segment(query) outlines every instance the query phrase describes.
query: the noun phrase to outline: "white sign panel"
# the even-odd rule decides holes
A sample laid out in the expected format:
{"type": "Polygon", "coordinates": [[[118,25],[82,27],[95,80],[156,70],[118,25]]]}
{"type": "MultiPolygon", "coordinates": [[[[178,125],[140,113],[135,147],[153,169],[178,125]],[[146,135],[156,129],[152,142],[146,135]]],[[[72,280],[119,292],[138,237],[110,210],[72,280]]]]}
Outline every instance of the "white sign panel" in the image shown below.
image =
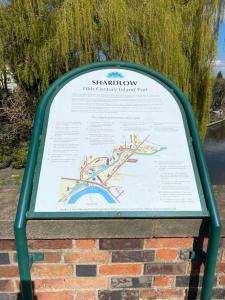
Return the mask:
{"type": "Polygon", "coordinates": [[[122,211],[202,211],[201,204],[195,176],[181,112],[179,107],[173,95],[161,84],[155,80],[140,73],[124,69],[103,69],[86,73],[72,80],[63,87],[54,98],[50,108],[46,137],[38,185],[34,212],[122,211]]]}

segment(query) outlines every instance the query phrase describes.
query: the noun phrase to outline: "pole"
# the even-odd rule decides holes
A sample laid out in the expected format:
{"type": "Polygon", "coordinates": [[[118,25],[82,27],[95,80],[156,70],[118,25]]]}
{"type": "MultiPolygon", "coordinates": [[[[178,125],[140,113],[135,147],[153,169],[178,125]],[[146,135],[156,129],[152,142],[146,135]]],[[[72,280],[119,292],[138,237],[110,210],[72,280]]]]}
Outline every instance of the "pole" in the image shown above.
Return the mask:
{"type": "Polygon", "coordinates": [[[14,226],[14,230],[16,245],[18,260],[18,265],[20,274],[21,282],[21,288],[23,300],[33,300],[32,284],[31,280],[30,269],[30,262],[28,249],[27,242],[26,230],[27,218],[27,212],[29,208],[32,188],[32,185],[36,161],[39,144],[43,118],[39,116],[41,116],[45,108],[42,101],[39,105],[35,118],[34,122],[35,126],[33,127],[30,145],[24,174],[20,196],[18,204],[16,217],[14,226]]]}
{"type": "Polygon", "coordinates": [[[205,270],[203,280],[202,291],[201,296],[201,300],[210,300],[212,296],[213,284],[214,286],[215,278],[215,269],[217,260],[217,256],[219,247],[220,235],[221,227],[219,220],[215,220],[214,216],[211,216],[210,225],[210,229],[209,236],[207,253],[205,265],[205,270]]]}
{"type": "Polygon", "coordinates": [[[17,254],[19,271],[20,273],[21,283],[21,287],[22,295],[24,300],[33,300],[32,284],[31,280],[30,269],[30,264],[28,250],[26,233],[26,229],[27,228],[24,227],[20,228],[15,228],[15,235],[17,254]]]}
{"type": "Polygon", "coordinates": [[[212,293],[214,281],[216,263],[219,246],[220,235],[221,229],[221,224],[219,214],[212,187],[205,161],[199,135],[194,117],[191,106],[186,98],[180,90],[176,88],[175,91],[180,99],[182,100],[188,119],[189,126],[191,133],[193,141],[194,150],[201,180],[205,196],[206,202],[210,217],[210,221],[209,236],[205,268],[202,287],[201,300],[211,300],[212,293]]]}

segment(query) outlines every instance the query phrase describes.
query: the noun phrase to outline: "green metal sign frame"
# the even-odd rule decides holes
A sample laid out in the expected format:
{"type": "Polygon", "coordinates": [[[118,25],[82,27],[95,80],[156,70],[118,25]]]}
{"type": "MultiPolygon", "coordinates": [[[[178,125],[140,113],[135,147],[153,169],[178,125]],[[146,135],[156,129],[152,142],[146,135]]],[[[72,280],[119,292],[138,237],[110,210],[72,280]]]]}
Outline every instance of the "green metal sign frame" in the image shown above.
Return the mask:
{"type": "Polygon", "coordinates": [[[136,217],[161,218],[205,218],[209,219],[210,229],[208,246],[205,265],[205,270],[201,298],[203,300],[211,300],[213,282],[219,244],[221,227],[219,215],[206,166],[199,136],[191,106],[188,100],[179,88],[172,82],[160,74],[150,69],[140,65],[117,61],[111,62],[102,62],[84,66],[73,70],[67,73],[53,83],[48,89],[41,99],[39,103],[35,117],[27,161],[19,200],[14,228],[18,260],[21,282],[22,293],[25,300],[32,300],[33,298],[30,270],[30,261],[35,259],[35,255],[29,255],[27,243],[26,226],[28,219],[53,219],[102,218],[116,218],[120,217],[132,218],[136,217]],[[120,213],[105,212],[101,214],[91,213],[87,214],[69,213],[60,214],[48,213],[35,213],[34,208],[35,198],[45,140],[49,111],[51,103],[55,96],[61,89],[66,84],[76,77],[91,71],[99,70],[109,68],[125,69],[141,73],[156,80],[169,91],[177,102],[181,111],[191,155],[192,162],[201,202],[202,209],[202,213],[190,212],[171,213],[165,212],[143,213],[126,212],[120,213]]]}
{"type": "MultiPolygon", "coordinates": [[[[36,168],[34,177],[33,182],[33,186],[31,198],[31,202],[27,216],[30,218],[41,219],[50,218],[54,219],[73,218],[104,218],[127,217],[125,218],[140,217],[152,218],[157,217],[184,217],[186,216],[191,217],[195,217],[208,216],[208,211],[205,204],[204,194],[202,188],[201,181],[199,176],[194,152],[192,144],[192,140],[189,129],[185,112],[183,107],[178,98],[168,86],[161,82],[152,75],[148,74],[148,77],[152,78],[156,81],[167,90],[173,97],[177,104],[179,108],[181,113],[188,144],[188,146],[191,158],[194,173],[199,195],[201,207],[201,211],[129,211],[116,211],[80,212],[82,211],[74,212],[35,212],[35,206],[37,193],[40,174],[45,144],[46,136],[48,125],[49,116],[51,105],[54,99],[58,92],[58,90],[53,91],[50,96],[46,99],[47,103],[45,113],[43,124],[39,150],[36,164],[36,168]]],[[[80,72],[78,73],[76,69],[71,76],[69,81],[88,72],[80,72]]],[[[60,85],[60,90],[69,82],[61,80],[60,85]]],[[[116,66],[104,66],[104,70],[110,69],[117,68],[116,66]]],[[[123,69],[129,70],[129,69],[133,70],[133,68],[123,67],[123,69]]],[[[143,74],[139,69],[136,68],[136,72],[143,74]]],[[[99,66],[93,70],[100,70],[99,66]]],[[[90,69],[87,71],[94,71],[90,69]]],[[[144,74],[146,77],[146,72],[144,74]]]]}

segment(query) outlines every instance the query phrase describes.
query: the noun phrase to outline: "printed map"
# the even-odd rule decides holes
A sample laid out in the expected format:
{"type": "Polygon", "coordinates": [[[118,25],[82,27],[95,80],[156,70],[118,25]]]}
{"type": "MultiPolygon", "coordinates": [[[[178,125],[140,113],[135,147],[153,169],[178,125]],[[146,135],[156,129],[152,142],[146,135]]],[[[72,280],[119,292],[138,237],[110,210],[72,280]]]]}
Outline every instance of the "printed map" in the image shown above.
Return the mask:
{"type": "Polygon", "coordinates": [[[137,155],[143,155],[150,156],[166,148],[148,141],[151,136],[147,136],[142,140],[135,134],[131,134],[129,138],[129,142],[125,141],[124,144],[115,146],[110,157],[102,156],[97,157],[93,156],[86,157],[84,161],[81,162],[80,174],[79,178],[61,178],[60,198],[59,202],[70,204],[74,204],[83,196],[89,194],[101,194],[107,202],[111,204],[120,202],[120,198],[124,193],[122,185],[118,186],[112,184],[114,178],[119,176],[119,171],[124,164],[137,164],[138,162],[137,155]]]}

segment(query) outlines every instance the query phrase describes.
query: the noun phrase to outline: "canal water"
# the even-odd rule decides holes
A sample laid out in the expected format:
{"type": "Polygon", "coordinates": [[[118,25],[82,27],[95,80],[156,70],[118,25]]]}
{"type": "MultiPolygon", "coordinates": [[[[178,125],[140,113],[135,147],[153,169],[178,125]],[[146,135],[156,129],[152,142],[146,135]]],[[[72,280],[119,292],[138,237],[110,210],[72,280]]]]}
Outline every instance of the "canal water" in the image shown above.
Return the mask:
{"type": "Polygon", "coordinates": [[[222,122],[218,124],[207,128],[207,133],[204,144],[204,150],[206,161],[211,179],[213,185],[224,185],[225,183],[225,121],[222,122]]]}

